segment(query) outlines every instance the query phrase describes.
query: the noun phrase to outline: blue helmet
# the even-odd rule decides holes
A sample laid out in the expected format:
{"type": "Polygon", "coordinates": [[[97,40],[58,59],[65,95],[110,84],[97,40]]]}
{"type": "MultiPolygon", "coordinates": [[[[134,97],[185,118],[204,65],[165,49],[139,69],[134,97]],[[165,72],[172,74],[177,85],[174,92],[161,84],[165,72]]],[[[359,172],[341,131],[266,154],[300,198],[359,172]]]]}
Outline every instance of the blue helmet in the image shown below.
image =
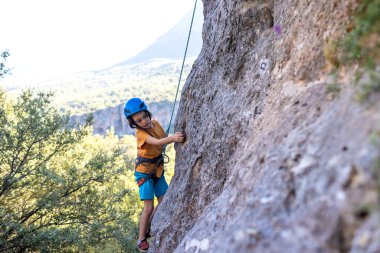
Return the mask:
{"type": "Polygon", "coordinates": [[[146,104],[139,98],[130,98],[126,103],[124,109],[124,114],[127,119],[133,115],[134,114],[141,111],[148,111],[148,108],[146,104]]]}

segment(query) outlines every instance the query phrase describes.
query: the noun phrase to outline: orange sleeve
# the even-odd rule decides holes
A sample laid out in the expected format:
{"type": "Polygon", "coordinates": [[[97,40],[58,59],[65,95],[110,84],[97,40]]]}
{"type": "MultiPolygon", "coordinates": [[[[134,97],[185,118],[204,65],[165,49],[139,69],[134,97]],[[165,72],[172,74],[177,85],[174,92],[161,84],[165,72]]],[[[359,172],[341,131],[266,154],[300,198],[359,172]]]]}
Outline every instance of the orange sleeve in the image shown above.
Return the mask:
{"type": "Polygon", "coordinates": [[[137,129],[136,132],[137,147],[140,148],[145,144],[146,140],[149,135],[148,133],[142,130],[137,129]]]}
{"type": "Polygon", "coordinates": [[[166,134],[164,130],[158,121],[154,120],[153,122],[156,124],[156,128],[157,130],[156,131],[160,137],[161,138],[167,137],[166,136],[166,134]]]}

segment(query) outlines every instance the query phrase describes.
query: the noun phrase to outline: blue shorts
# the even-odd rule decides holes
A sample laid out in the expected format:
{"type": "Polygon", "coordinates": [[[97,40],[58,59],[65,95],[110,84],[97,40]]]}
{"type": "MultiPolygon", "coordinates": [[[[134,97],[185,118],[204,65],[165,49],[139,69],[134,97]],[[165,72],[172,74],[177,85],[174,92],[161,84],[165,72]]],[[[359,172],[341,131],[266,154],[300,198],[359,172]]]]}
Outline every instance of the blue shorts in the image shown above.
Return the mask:
{"type": "MultiPolygon", "coordinates": [[[[152,200],[154,199],[154,195],[157,197],[163,196],[166,192],[168,188],[168,185],[165,179],[164,174],[162,174],[162,175],[156,183],[154,183],[153,179],[149,179],[139,187],[139,190],[140,200],[152,200]]],[[[147,179],[148,175],[143,173],[137,172],[134,173],[136,182],[143,177],[147,179]]]]}

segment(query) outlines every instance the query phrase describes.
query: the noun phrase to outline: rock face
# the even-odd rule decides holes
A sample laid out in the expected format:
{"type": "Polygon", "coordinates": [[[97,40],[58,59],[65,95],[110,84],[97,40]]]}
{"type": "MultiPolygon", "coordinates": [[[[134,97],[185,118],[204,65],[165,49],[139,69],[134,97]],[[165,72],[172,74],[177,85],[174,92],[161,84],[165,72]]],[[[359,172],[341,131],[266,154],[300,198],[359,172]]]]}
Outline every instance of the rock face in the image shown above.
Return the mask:
{"type": "Polygon", "coordinates": [[[175,130],[186,131],[187,141],[180,145],[176,144],[176,169],[168,191],[153,220],[152,228],[154,236],[150,252],[216,252],[220,253],[241,252],[275,253],[282,252],[294,253],[299,252],[340,252],[380,252],[379,182],[375,171],[380,152],[371,137],[380,130],[379,102],[368,105],[354,101],[353,69],[347,69],[342,78],[335,80],[329,74],[329,65],[323,54],[324,43],[332,36],[344,31],[357,1],[329,0],[310,1],[302,0],[283,0],[279,1],[204,1],[203,48],[183,88],[175,126],[175,130]],[[329,93],[325,89],[334,82],[338,82],[341,92],[329,93]]]}

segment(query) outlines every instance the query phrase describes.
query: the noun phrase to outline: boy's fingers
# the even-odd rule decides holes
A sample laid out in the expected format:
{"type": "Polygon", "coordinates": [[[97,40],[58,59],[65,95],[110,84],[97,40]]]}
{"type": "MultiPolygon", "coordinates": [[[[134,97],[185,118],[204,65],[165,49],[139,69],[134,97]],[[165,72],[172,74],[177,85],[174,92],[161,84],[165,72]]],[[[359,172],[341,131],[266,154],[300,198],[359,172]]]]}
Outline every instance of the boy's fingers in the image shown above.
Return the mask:
{"type": "Polygon", "coordinates": [[[176,132],[175,135],[177,138],[177,142],[184,142],[186,138],[186,135],[185,134],[180,132],[176,132]]]}

